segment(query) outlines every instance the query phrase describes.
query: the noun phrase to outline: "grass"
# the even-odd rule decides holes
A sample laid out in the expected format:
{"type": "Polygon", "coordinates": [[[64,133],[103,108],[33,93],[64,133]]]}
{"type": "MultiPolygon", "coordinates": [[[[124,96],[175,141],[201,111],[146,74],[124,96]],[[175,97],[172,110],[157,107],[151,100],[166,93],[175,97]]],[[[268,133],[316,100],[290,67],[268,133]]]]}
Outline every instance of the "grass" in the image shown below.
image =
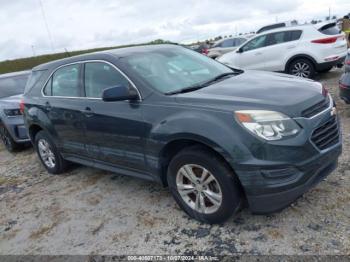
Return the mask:
{"type": "Polygon", "coordinates": [[[166,41],[161,39],[160,39],[149,42],[149,43],[129,45],[116,46],[91,49],[77,51],[51,54],[44,55],[32,57],[18,59],[12,60],[8,60],[0,62],[0,74],[19,71],[28,70],[38,65],[52,61],[72,56],[88,53],[113,49],[127,47],[143,45],[162,44],[171,43],[170,41],[166,41]]]}

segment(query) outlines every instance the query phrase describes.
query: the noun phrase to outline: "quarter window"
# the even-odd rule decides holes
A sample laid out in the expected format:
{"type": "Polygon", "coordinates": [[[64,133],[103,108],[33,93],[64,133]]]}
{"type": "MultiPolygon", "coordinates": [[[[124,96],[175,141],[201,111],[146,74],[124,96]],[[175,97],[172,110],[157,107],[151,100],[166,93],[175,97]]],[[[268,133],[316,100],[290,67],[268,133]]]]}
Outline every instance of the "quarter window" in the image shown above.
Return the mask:
{"type": "MultiPolygon", "coordinates": [[[[71,65],[63,67],[57,70],[54,74],[52,78],[48,83],[52,82],[52,89],[51,94],[52,96],[75,97],[80,97],[81,95],[79,81],[79,75],[80,65],[78,64],[73,64],[75,65],[71,65]]],[[[45,92],[49,94],[49,90],[46,90],[49,87],[45,87],[45,92]]]]}
{"type": "Polygon", "coordinates": [[[85,64],[85,75],[84,79],[85,85],[85,92],[87,97],[96,98],[101,98],[103,92],[106,88],[115,87],[120,85],[129,86],[128,80],[118,71],[113,67],[105,63],[99,62],[90,62],[85,64]]]}

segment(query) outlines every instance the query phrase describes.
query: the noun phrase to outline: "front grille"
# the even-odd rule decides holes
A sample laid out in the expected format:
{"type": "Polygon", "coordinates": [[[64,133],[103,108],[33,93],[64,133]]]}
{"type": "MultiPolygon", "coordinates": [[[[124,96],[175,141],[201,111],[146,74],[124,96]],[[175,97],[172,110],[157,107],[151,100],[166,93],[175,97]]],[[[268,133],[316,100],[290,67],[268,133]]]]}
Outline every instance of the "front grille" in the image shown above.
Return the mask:
{"type": "Polygon", "coordinates": [[[330,103],[330,99],[328,95],[327,97],[320,102],[306,109],[301,113],[302,117],[309,118],[323,111],[328,108],[330,103]]]}
{"type": "Polygon", "coordinates": [[[312,142],[321,150],[323,150],[339,142],[339,130],[336,116],[332,116],[328,121],[321,126],[314,130],[314,131],[311,138],[312,142]]]}

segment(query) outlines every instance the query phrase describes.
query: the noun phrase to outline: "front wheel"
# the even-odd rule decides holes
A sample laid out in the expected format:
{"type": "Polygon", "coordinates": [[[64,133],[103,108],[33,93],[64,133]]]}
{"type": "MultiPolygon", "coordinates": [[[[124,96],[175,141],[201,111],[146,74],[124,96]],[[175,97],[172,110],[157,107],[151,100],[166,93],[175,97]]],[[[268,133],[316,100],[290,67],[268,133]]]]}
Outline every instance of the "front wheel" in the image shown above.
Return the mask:
{"type": "Polygon", "coordinates": [[[194,148],[184,149],[173,158],[169,165],[167,177],[169,188],[174,198],[180,207],[191,217],[203,222],[211,224],[224,222],[232,216],[241,206],[242,198],[239,182],[227,164],[213,153],[200,147],[192,147],[194,148]]]}
{"type": "Polygon", "coordinates": [[[287,72],[292,75],[301,77],[306,78],[313,78],[315,74],[315,68],[312,62],[307,59],[296,59],[289,64],[287,72]]]}

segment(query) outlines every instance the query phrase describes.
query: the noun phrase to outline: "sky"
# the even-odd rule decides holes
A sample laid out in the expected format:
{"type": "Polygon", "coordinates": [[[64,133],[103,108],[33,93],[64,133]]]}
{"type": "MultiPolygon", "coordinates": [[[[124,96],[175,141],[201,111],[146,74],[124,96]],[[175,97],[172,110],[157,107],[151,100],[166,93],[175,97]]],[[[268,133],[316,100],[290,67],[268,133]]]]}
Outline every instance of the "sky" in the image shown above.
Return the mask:
{"type": "Polygon", "coordinates": [[[342,16],[350,12],[350,0],[344,0],[235,0],[75,0],[0,0],[0,61],[36,55],[101,47],[148,42],[155,39],[163,39],[183,43],[188,43],[215,37],[221,35],[233,35],[257,30],[261,26],[279,21],[285,21],[296,19],[300,22],[309,21],[313,19],[323,19],[327,16],[330,8],[332,15],[342,16]]]}

